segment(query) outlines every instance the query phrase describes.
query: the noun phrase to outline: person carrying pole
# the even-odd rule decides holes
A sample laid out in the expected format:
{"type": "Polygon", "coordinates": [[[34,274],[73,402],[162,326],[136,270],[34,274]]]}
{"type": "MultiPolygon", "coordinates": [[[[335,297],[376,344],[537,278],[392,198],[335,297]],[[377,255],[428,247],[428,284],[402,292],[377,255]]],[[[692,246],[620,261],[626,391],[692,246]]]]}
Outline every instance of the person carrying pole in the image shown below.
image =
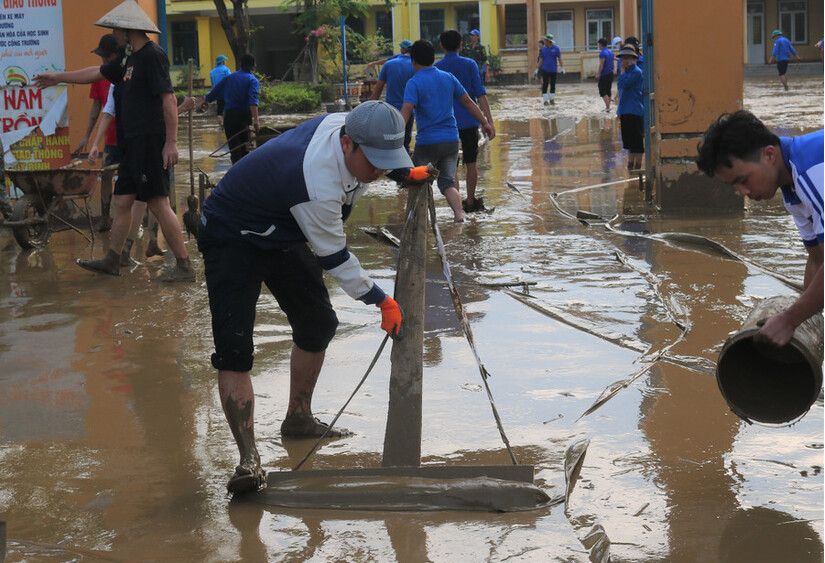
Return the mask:
{"type": "MultiPolygon", "coordinates": [[[[383,101],[366,101],[350,112],[324,115],[310,120],[264,144],[231,167],[204,202],[197,243],[203,255],[215,350],[210,361],[218,371],[220,401],[241,457],[226,489],[235,495],[265,487],[265,477],[254,435],[254,396],[251,377],[253,362],[253,333],[257,300],[264,283],[288,318],[292,331],[289,401],[280,432],[283,438],[321,437],[330,427],[313,416],[311,398],[324,362],[325,352],[339,324],[322,277],[324,270],[333,276],[348,296],[381,309],[383,330],[394,337],[401,329],[402,315],[396,301],[373,282],[348,248],[343,226],[353,207],[371,183],[391,170],[390,178],[397,181],[426,180],[429,176],[426,167],[414,168],[404,145],[404,119],[396,109],[383,101]]],[[[347,433],[330,429],[328,436],[339,437],[347,433]]]]}
{"type": "Polygon", "coordinates": [[[795,137],[778,137],[750,112],[741,110],[730,114],[724,114],[708,127],[698,147],[697,165],[700,170],[735,187],[740,195],[756,201],[769,200],[780,190],[787,210],[793,217],[808,255],[803,282],[803,292],[788,309],[765,320],[760,331],[754,337],[754,341],[781,347],[790,342],[796,328],[807,319],[823,310],[823,194],[825,167],[825,132],[821,130],[795,137]]]}
{"type": "Polygon", "coordinates": [[[113,201],[115,212],[107,255],[102,258],[76,261],[80,267],[99,274],[120,275],[121,253],[131,226],[132,202],[145,201],[158,220],[162,232],[176,259],[176,265],[152,280],[166,282],[195,282],[195,274],[184,243],[181,227],[170,203],[170,170],[178,161],[177,136],[177,103],[170,78],[168,57],[161,47],[149,39],[146,33],[161,33],[135,0],[125,0],[96,22],[97,26],[113,29],[119,45],[124,48],[122,55],[101,66],[72,71],[38,74],[33,81],[37,87],[44,88],[62,83],[90,83],[105,78],[114,83],[123,82],[122,116],[124,136],[122,158],[114,191],[113,201]]]}

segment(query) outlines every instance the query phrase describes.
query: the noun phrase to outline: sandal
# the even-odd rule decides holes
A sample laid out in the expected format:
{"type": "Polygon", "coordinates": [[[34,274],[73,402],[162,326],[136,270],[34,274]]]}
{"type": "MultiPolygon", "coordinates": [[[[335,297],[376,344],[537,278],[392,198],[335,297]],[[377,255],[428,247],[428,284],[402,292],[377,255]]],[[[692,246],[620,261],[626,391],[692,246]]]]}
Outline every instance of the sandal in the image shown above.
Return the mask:
{"type": "Polygon", "coordinates": [[[227,483],[227,490],[230,494],[237,495],[258,491],[266,488],[266,472],[261,468],[259,464],[253,461],[246,461],[237,466],[233,475],[227,483]]]}
{"type": "Polygon", "coordinates": [[[302,415],[294,415],[285,419],[281,426],[281,436],[287,438],[319,438],[325,434],[327,438],[338,438],[352,436],[353,433],[345,429],[334,428],[328,431],[329,425],[314,417],[302,415]]]}

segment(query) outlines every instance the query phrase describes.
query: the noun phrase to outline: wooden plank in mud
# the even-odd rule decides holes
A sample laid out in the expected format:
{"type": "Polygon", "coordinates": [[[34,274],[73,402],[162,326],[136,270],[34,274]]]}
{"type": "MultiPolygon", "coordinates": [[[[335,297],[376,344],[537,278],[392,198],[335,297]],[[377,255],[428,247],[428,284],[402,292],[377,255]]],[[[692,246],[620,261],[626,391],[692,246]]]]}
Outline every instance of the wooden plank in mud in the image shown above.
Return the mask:
{"type": "Polygon", "coordinates": [[[416,467],[420,465],[422,420],[423,338],[425,297],[428,214],[427,185],[408,184],[407,221],[400,248],[395,293],[394,297],[404,313],[403,338],[393,340],[388,413],[382,463],[384,467],[416,467]]]}
{"type": "Polygon", "coordinates": [[[289,471],[269,472],[267,476],[267,485],[273,485],[285,481],[297,479],[352,477],[373,477],[377,476],[398,477],[415,477],[439,479],[459,479],[483,477],[519,482],[532,483],[534,476],[534,467],[530,465],[500,465],[478,466],[453,465],[453,466],[387,467],[337,469],[321,470],[289,471]]]}

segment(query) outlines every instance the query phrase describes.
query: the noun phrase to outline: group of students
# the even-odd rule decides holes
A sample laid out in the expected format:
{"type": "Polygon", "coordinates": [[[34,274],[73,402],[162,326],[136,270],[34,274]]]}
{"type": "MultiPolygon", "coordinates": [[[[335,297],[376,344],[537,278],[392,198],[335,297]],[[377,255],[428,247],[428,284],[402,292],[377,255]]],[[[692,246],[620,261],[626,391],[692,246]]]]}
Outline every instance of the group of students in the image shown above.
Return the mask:
{"type": "MultiPolygon", "coordinates": [[[[313,417],[312,395],[338,324],[322,274],[327,271],[349,297],[380,308],[382,330],[396,338],[403,322],[402,308],[369,277],[348,247],[344,224],[370,183],[385,175],[405,184],[429,181],[428,162],[440,168],[438,184],[458,220],[463,217],[456,205],[455,167],[459,144],[480,126],[489,139],[495,135],[477,64],[458,55],[462,36],[452,29],[439,38],[447,55],[434,66],[434,46],[424,39],[409,45],[407,59],[387,63],[393,72],[408,64],[414,69],[400,93],[390,71],[382,75],[394,103],[370,99],[349,112],[320,115],[275,138],[234,163],[204,202],[196,241],[203,258],[214,345],[211,361],[218,374],[218,396],[239,453],[239,462],[226,485],[229,493],[240,494],[266,487],[266,474],[255,442],[253,381],[255,305],[265,284],[288,319],[292,332],[287,411],[280,432],[283,439],[347,435],[313,417]],[[417,143],[411,159],[405,132],[414,115],[418,124],[417,143]],[[476,124],[461,129],[455,110],[464,110],[476,124]],[[483,108],[472,101],[473,92],[483,108]]],[[[157,217],[176,258],[180,279],[194,279],[178,220],[168,203],[169,170],[177,161],[177,110],[165,53],[145,35],[158,30],[132,0],[120,4],[138,9],[139,14],[114,10],[96,23],[113,29],[120,51],[100,67],[37,76],[34,83],[43,88],[62,82],[90,83],[106,78],[116,85],[114,117],[123,132],[114,146],[122,153],[113,199],[115,214],[107,257],[80,265],[97,273],[118,274],[121,249],[130,225],[133,201],[146,201],[157,217]]],[[[737,187],[741,195],[755,199],[769,198],[781,187],[785,202],[796,221],[809,254],[804,293],[789,309],[766,320],[761,336],[775,346],[786,344],[801,321],[822,310],[822,253],[823,131],[796,138],[778,138],[746,111],[721,118],[706,133],[697,158],[700,169],[737,187]]],[[[619,53],[623,59],[619,80],[634,73],[639,52],[625,45],[619,53]]],[[[188,97],[184,107],[191,108],[196,102],[188,97]]]]}
{"type": "MultiPolygon", "coordinates": [[[[598,92],[604,103],[606,112],[610,112],[611,102],[617,102],[617,114],[619,118],[623,148],[629,151],[627,169],[633,171],[641,168],[644,151],[643,116],[644,116],[643,93],[642,55],[638,39],[632,36],[622,41],[621,37],[614,37],[610,47],[607,38],[599,38],[598,43],[599,47],[598,92]],[[612,96],[612,83],[617,75],[617,96],[612,96]],[[618,65],[614,65],[616,56],[620,59],[618,65]],[[619,48],[616,54],[611,47],[619,48]]],[[[565,74],[561,51],[555,43],[553,34],[548,34],[539,41],[542,46],[538,56],[535,75],[542,78],[541,92],[544,105],[555,105],[556,80],[559,72],[565,74]]]]}
{"type": "Polygon", "coordinates": [[[452,210],[455,222],[463,222],[465,210],[471,212],[483,209],[483,201],[475,196],[478,178],[477,160],[479,143],[479,125],[487,139],[495,138],[495,131],[480,68],[477,62],[461,55],[463,44],[462,35],[456,30],[447,30],[440,35],[439,42],[446,55],[436,63],[434,45],[428,40],[402,41],[400,54],[386,61],[371,94],[371,100],[378,100],[386,87],[386,102],[400,111],[405,121],[404,146],[409,150],[413,124],[417,126],[416,139],[412,160],[416,166],[432,163],[439,171],[437,185],[452,210]],[[466,172],[466,199],[462,202],[456,179],[459,145],[466,172]]]}

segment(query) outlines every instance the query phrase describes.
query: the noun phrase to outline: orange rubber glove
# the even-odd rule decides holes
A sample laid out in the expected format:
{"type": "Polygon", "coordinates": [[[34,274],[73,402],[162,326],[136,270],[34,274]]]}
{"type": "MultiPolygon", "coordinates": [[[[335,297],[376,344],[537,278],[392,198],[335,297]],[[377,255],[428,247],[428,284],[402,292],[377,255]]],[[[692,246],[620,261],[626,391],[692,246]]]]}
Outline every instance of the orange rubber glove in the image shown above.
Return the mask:
{"type": "Polygon", "coordinates": [[[381,328],[387,332],[393,338],[400,338],[403,318],[403,312],[395,300],[388,296],[383,302],[377,305],[381,309],[382,319],[381,328]]]}
{"type": "Polygon", "coordinates": [[[411,168],[408,177],[405,179],[408,181],[423,181],[429,178],[430,176],[427,165],[423,165],[417,167],[411,168]]]}

